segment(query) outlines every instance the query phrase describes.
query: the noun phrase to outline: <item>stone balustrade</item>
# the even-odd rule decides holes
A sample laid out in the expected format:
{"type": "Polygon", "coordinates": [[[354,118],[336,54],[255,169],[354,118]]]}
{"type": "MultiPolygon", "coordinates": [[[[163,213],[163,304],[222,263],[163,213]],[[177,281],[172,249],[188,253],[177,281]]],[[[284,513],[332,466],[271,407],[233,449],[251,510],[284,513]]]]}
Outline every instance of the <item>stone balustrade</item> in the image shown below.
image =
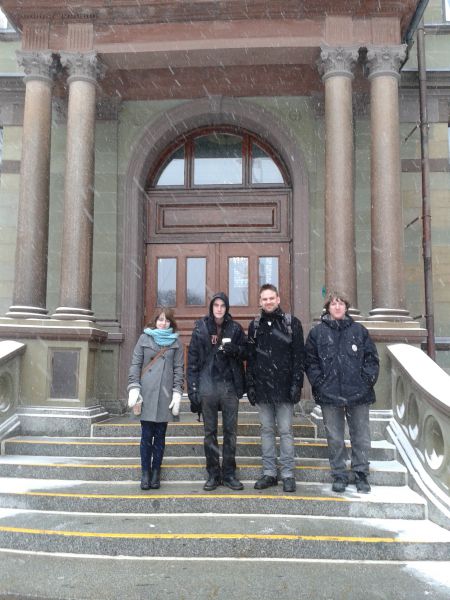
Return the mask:
{"type": "Polygon", "coordinates": [[[21,358],[26,348],[25,344],[14,341],[5,340],[0,342],[0,439],[6,436],[20,426],[17,416],[17,410],[19,403],[19,395],[21,358]]]}
{"type": "Polygon", "coordinates": [[[429,501],[430,512],[435,513],[435,517],[450,524],[450,376],[435,363],[419,348],[405,344],[396,344],[387,346],[391,364],[392,398],[393,419],[388,431],[411,475],[410,484],[423,494],[429,501]]]}

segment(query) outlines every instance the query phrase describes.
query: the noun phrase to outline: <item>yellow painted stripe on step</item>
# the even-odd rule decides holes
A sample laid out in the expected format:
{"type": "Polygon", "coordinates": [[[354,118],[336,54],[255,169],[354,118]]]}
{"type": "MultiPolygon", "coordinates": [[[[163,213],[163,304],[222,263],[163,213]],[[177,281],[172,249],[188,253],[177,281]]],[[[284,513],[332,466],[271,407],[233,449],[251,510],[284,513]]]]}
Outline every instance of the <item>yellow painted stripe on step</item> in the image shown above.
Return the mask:
{"type": "Polygon", "coordinates": [[[421,543],[420,541],[409,539],[398,539],[390,537],[374,537],[332,536],[320,535],[316,536],[310,535],[282,534],[259,534],[195,533],[115,533],[111,532],[107,533],[99,532],[73,531],[24,528],[16,527],[0,526],[0,532],[22,533],[40,535],[52,535],[66,537],[125,539],[152,540],[172,540],[181,539],[200,540],[205,539],[224,540],[228,539],[237,540],[249,539],[250,540],[278,540],[301,541],[317,541],[375,543],[421,543]]]}
{"type": "MultiPolygon", "coordinates": [[[[141,468],[141,464],[123,464],[119,465],[111,464],[97,464],[75,463],[39,463],[38,465],[29,463],[24,463],[14,462],[13,466],[22,466],[68,468],[97,468],[101,469],[108,468],[114,469],[127,468],[141,468]]],[[[184,464],[180,463],[175,465],[164,465],[163,469],[190,468],[198,468],[205,469],[205,464],[184,464]]],[[[295,470],[329,470],[329,466],[296,466],[295,470]]],[[[261,464],[249,465],[238,465],[239,469],[260,468],[261,464]]]]}
{"type": "Polygon", "coordinates": [[[146,494],[91,494],[75,493],[53,492],[29,492],[9,492],[10,495],[22,496],[45,497],[57,497],[85,499],[137,499],[153,501],[153,500],[178,499],[227,499],[235,501],[246,499],[273,500],[306,501],[313,501],[348,502],[352,502],[351,499],[343,497],[301,496],[283,495],[277,496],[273,495],[243,494],[157,494],[150,493],[146,494]]]}
{"type": "Polygon", "coordinates": [[[62,445],[91,446],[128,446],[130,445],[135,446],[140,445],[140,441],[133,442],[129,441],[123,442],[108,442],[86,441],[69,441],[47,440],[10,440],[10,442],[22,444],[62,445]]]}
{"type": "MultiPolygon", "coordinates": [[[[83,446],[136,446],[140,445],[140,441],[110,442],[86,441],[36,440],[13,440],[5,441],[5,444],[11,443],[22,444],[63,445],[72,446],[70,445],[83,446]]],[[[166,441],[166,446],[173,446],[196,445],[203,447],[204,443],[203,440],[195,441],[186,440],[184,441],[166,441]]],[[[312,442],[295,442],[294,446],[301,446],[326,447],[326,443],[312,442]]],[[[256,445],[260,445],[260,441],[238,441],[238,446],[243,446],[248,445],[252,446],[256,445]]]]}

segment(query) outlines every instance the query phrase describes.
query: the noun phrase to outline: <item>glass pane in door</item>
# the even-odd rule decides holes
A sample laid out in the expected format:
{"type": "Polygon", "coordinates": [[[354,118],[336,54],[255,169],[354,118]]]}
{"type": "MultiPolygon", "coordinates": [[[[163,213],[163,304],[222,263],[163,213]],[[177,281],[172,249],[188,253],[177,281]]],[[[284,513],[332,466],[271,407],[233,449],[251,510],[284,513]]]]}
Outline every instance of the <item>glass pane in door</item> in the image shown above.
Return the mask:
{"type": "Polygon", "coordinates": [[[158,258],[157,265],[157,306],[163,306],[172,307],[176,306],[176,278],[177,262],[176,258],[158,258]]]}
{"type": "Polygon", "coordinates": [[[186,259],[186,305],[199,305],[204,306],[206,302],[206,257],[195,258],[191,257],[186,259]]]}
{"type": "Polygon", "coordinates": [[[249,270],[249,262],[247,257],[230,257],[228,263],[228,276],[229,286],[228,293],[230,305],[235,306],[248,306],[249,270]]]}
{"type": "Polygon", "coordinates": [[[260,287],[265,284],[271,284],[279,288],[279,263],[278,265],[279,257],[259,257],[259,285],[260,287]]]}

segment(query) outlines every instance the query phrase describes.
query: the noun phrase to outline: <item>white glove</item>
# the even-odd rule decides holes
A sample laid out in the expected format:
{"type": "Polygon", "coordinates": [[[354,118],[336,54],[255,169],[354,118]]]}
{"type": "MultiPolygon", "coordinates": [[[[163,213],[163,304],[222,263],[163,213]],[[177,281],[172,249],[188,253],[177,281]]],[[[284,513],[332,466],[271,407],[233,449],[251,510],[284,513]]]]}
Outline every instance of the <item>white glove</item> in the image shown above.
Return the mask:
{"type": "Polygon", "coordinates": [[[178,416],[180,411],[181,395],[182,394],[178,391],[174,390],[173,392],[172,399],[171,403],[169,405],[169,409],[171,409],[173,416],[178,416]]]}
{"type": "Polygon", "coordinates": [[[140,389],[138,388],[131,388],[128,394],[128,408],[133,408],[139,400],[141,403],[143,399],[140,393],[140,389]]]}

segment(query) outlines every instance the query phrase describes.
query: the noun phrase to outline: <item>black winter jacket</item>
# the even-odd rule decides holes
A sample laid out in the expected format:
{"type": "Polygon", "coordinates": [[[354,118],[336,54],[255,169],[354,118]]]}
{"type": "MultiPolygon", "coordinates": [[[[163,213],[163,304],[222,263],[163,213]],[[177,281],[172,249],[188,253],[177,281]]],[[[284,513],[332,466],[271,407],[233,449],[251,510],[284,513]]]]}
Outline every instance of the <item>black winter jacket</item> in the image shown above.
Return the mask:
{"type": "Polygon", "coordinates": [[[334,320],[328,313],[322,316],[321,321],[310,331],[306,343],[306,373],[311,384],[314,397],[317,404],[332,404],[336,406],[348,406],[375,402],[374,386],[377,380],[379,371],[379,360],[376,348],[369,336],[367,329],[347,315],[343,320],[334,320]]]}
{"type": "Polygon", "coordinates": [[[244,361],[247,355],[247,346],[245,333],[240,325],[234,321],[228,311],[229,306],[227,295],[220,293],[213,296],[210,305],[210,315],[196,321],[194,327],[188,351],[187,378],[188,394],[195,392],[202,393],[202,387],[212,389],[220,380],[232,382],[238,398],[242,397],[245,392],[245,380],[244,361]],[[222,327],[218,329],[212,314],[212,303],[217,298],[224,300],[227,308],[222,327]],[[231,344],[236,345],[236,354],[231,356],[219,349],[223,338],[231,338],[231,344]]]}
{"type": "Polygon", "coordinates": [[[249,323],[248,338],[247,387],[254,387],[256,392],[256,403],[295,403],[299,401],[300,391],[303,385],[304,367],[304,341],[301,323],[296,317],[291,316],[291,334],[289,334],[284,312],[278,307],[274,312],[270,313],[261,312],[259,323],[255,334],[255,319],[249,323]],[[292,393],[294,389],[297,393],[292,393]]]}

